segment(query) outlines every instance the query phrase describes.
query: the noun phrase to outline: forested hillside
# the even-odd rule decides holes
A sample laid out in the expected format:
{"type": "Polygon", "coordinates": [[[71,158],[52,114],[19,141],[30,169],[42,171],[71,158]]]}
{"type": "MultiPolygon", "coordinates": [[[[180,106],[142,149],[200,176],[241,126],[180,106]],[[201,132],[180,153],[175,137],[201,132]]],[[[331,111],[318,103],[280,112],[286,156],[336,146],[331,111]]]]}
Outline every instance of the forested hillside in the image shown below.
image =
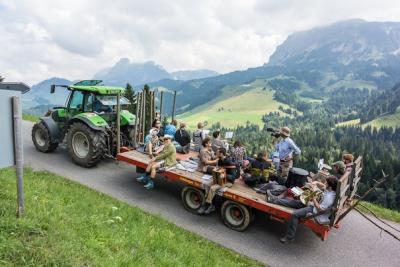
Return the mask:
{"type": "MultiPolygon", "coordinates": [[[[373,179],[379,179],[382,175],[382,170],[390,176],[389,181],[385,184],[383,188],[376,191],[369,196],[368,200],[374,202],[378,203],[386,207],[400,210],[400,160],[399,156],[400,146],[400,128],[393,129],[383,127],[379,129],[375,128],[357,126],[335,127],[335,116],[323,107],[318,105],[309,109],[302,115],[293,118],[280,116],[275,113],[268,114],[263,117],[265,123],[265,127],[273,127],[277,129],[283,125],[290,126],[293,132],[292,137],[302,150],[302,154],[295,165],[311,171],[317,171],[317,163],[320,158],[324,158],[326,162],[331,163],[341,159],[342,153],[352,153],[356,156],[363,155],[364,165],[364,171],[358,193],[362,194],[374,183],[373,179]]],[[[251,154],[264,150],[271,152],[273,151],[272,140],[270,133],[256,125],[249,124],[235,129],[235,140],[241,140],[245,145],[251,154]]],[[[213,127],[220,127],[220,125],[216,125],[213,127]]]]}

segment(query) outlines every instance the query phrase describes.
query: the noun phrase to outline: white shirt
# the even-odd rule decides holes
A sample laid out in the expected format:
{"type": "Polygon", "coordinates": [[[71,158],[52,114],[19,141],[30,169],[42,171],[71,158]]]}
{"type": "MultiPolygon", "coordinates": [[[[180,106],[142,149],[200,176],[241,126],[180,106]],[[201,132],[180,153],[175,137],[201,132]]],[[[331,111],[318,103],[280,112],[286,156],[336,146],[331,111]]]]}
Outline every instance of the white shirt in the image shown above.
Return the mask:
{"type": "MultiPolygon", "coordinates": [[[[333,206],[336,196],[336,192],[332,191],[325,191],[323,194],[323,199],[321,203],[320,204],[321,209],[324,210],[328,209],[333,206]]],[[[331,214],[331,212],[327,212],[316,217],[316,220],[321,223],[327,223],[331,220],[329,218],[331,214]]],[[[318,211],[316,207],[313,208],[313,213],[317,215],[318,211]]]]}

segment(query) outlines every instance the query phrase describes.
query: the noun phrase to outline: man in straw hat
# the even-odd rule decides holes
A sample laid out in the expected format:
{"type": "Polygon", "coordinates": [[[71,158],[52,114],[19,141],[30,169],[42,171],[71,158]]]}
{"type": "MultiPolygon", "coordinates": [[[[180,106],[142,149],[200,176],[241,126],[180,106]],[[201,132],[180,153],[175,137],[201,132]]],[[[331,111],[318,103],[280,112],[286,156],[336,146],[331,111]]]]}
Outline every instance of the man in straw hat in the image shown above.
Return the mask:
{"type": "Polygon", "coordinates": [[[290,137],[290,129],[287,127],[282,127],[280,130],[280,137],[283,137],[282,138],[279,143],[275,145],[276,150],[279,154],[280,165],[280,175],[282,179],[282,180],[286,182],[289,172],[289,171],[293,166],[293,159],[298,156],[300,155],[301,151],[298,147],[290,137]]]}

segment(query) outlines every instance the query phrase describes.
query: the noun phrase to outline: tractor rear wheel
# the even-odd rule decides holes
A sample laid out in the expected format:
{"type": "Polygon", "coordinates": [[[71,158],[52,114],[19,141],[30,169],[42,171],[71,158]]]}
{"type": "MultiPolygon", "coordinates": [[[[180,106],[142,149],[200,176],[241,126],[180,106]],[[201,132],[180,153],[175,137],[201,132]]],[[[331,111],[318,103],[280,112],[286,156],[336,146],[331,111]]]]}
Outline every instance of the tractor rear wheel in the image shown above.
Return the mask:
{"type": "Polygon", "coordinates": [[[91,167],[96,165],[103,157],[106,150],[106,139],[104,133],[100,131],[93,130],[85,124],[80,122],[76,122],[71,125],[68,131],[67,136],[67,141],[68,153],[75,163],[81,166],[86,167],[91,167]]]}
{"type": "Polygon", "coordinates": [[[50,133],[48,129],[42,121],[35,124],[32,129],[32,140],[37,150],[42,152],[47,153],[54,151],[58,146],[58,142],[52,142],[51,139],[50,133]]]}

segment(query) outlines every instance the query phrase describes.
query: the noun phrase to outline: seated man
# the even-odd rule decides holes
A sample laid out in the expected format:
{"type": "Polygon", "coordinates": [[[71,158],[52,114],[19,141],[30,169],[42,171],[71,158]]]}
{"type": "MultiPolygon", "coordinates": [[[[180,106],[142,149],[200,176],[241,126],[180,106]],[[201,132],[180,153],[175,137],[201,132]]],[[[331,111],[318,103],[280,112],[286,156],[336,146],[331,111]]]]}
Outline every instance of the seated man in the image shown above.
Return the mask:
{"type": "Polygon", "coordinates": [[[179,129],[175,132],[175,137],[174,135],[175,141],[177,141],[179,143],[182,148],[182,152],[185,154],[189,153],[191,138],[190,140],[190,135],[188,131],[186,129],[186,124],[182,122],[181,121],[179,129]]]}
{"type": "Polygon", "coordinates": [[[346,170],[346,166],[344,162],[342,161],[338,161],[334,163],[333,163],[332,167],[333,167],[332,171],[332,175],[339,179],[343,176],[346,170]]]}
{"type": "Polygon", "coordinates": [[[175,147],[172,143],[172,136],[164,135],[164,148],[156,157],[151,159],[146,169],[146,174],[136,179],[138,181],[146,184],[143,186],[147,189],[151,189],[154,188],[154,184],[153,179],[155,178],[157,169],[164,167],[169,167],[173,166],[177,164],[176,157],[176,152],[175,147]]]}
{"type": "Polygon", "coordinates": [[[94,103],[93,104],[93,112],[98,113],[108,113],[112,112],[112,108],[109,106],[103,104],[100,100],[96,99],[94,103]]]}
{"type": "MultiPolygon", "coordinates": [[[[236,167],[231,159],[227,157],[225,148],[219,148],[217,152],[218,163],[217,164],[218,167],[222,167],[226,169],[226,177],[228,182],[226,186],[230,187],[236,178],[236,167]]],[[[213,200],[216,193],[221,187],[219,184],[214,184],[207,190],[206,188],[206,198],[205,205],[204,205],[198,210],[198,214],[203,215],[203,214],[207,215],[214,211],[215,211],[215,207],[212,203],[213,200]]]]}
{"type": "Polygon", "coordinates": [[[346,170],[352,170],[354,163],[353,164],[354,158],[355,157],[351,154],[343,154],[342,156],[342,160],[346,166],[346,170]]]}
{"type": "Polygon", "coordinates": [[[174,138],[177,128],[176,130],[177,122],[175,119],[173,119],[170,124],[169,124],[165,126],[164,134],[170,135],[174,138]]]}
{"type": "Polygon", "coordinates": [[[264,151],[259,153],[256,159],[252,160],[249,164],[251,164],[245,169],[244,178],[244,182],[249,186],[255,186],[258,184],[267,182],[269,177],[269,169],[270,171],[272,165],[269,160],[268,157],[268,153],[264,151]]]}
{"type": "MultiPolygon", "coordinates": [[[[318,203],[317,199],[315,198],[312,199],[312,203],[306,207],[302,206],[298,203],[295,205],[290,205],[293,207],[298,206],[297,210],[294,210],[291,218],[288,223],[287,230],[285,236],[279,240],[283,243],[288,243],[294,240],[298,225],[300,219],[304,218],[310,215],[320,214],[314,218],[318,221],[322,223],[329,222],[329,218],[331,213],[330,209],[333,205],[336,197],[336,190],[338,181],[336,177],[328,177],[323,185],[324,192],[323,193],[323,197],[321,203],[318,203]]],[[[282,199],[277,199],[276,204],[288,204],[288,200],[282,199]]]]}
{"type": "Polygon", "coordinates": [[[221,139],[220,132],[221,131],[217,130],[213,132],[212,149],[214,153],[217,153],[217,150],[220,148],[224,148],[225,146],[224,140],[223,142],[221,139]]]}
{"type": "Polygon", "coordinates": [[[202,142],[202,148],[200,151],[199,156],[199,160],[198,171],[209,174],[212,174],[212,171],[215,167],[218,161],[218,158],[216,158],[212,149],[212,145],[210,137],[206,137],[202,142]]]}

